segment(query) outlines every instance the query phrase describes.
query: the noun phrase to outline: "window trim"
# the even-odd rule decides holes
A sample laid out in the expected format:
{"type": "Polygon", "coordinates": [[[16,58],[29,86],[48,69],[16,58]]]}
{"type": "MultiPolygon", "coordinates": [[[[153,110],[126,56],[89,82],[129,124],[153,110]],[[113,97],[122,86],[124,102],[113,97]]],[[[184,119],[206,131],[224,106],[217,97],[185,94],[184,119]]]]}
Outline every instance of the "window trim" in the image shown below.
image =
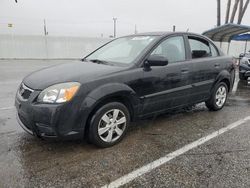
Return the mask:
{"type": "Polygon", "coordinates": [[[187,48],[188,48],[188,44],[187,42],[184,34],[178,34],[180,33],[176,34],[174,33],[172,34],[171,34],[167,36],[162,37],[159,41],[154,44],[144,57],[144,58],[141,59],[141,63],[140,63],[139,67],[144,67],[144,63],[146,60],[155,49],[164,41],[170,38],[175,37],[182,37],[183,39],[185,51],[185,59],[182,61],[173,62],[173,64],[183,62],[189,61],[189,52],[187,48]]]}
{"type": "Polygon", "coordinates": [[[171,37],[170,37],[164,40],[155,47],[153,51],[148,55],[150,55],[162,44],[165,42],[168,42],[166,41],[170,40],[174,38],[178,38],[177,37],[181,40],[182,37],[184,52],[184,59],[177,61],[169,62],[169,64],[171,64],[185,61],[186,59],[186,52],[185,41],[183,36],[173,36],[171,37]]]}
{"type": "MultiPolygon", "coordinates": [[[[217,47],[212,43],[210,42],[208,43],[212,46],[213,46],[217,54],[218,55],[214,56],[213,55],[210,57],[216,57],[220,56],[220,54],[217,47]]],[[[211,47],[210,46],[210,48],[211,48],[211,47]]],[[[212,53],[212,50],[211,51],[212,53]]]]}
{"type": "Polygon", "coordinates": [[[192,60],[200,59],[209,58],[215,58],[221,56],[221,54],[219,50],[215,44],[211,41],[204,37],[190,34],[186,34],[185,36],[187,43],[187,47],[189,50],[189,59],[192,60]],[[211,56],[207,57],[196,58],[192,58],[192,54],[191,47],[189,42],[189,38],[199,40],[197,41],[201,40],[199,41],[206,41],[209,45],[210,51],[211,53],[211,49],[210,45],[212,45],[215,49],[217,53],[217,56],[212,56],[212,53],[211,56]]]}
{"type": "Polygon", "coordinates": [[[197,59],[208,58],[212,57],[211,49],[209,43],[210,45],[210,42],[204,39],[198,37],[188,36],[188,40],[190,47],[191,59],[197,59]],[[199,42],[204,44],[208,46],[207,47],[209,48],[209,56],[196,58],[193,58],[192,53],[191,45],[190,40],[194,40],[199,41],[199,42]]]}

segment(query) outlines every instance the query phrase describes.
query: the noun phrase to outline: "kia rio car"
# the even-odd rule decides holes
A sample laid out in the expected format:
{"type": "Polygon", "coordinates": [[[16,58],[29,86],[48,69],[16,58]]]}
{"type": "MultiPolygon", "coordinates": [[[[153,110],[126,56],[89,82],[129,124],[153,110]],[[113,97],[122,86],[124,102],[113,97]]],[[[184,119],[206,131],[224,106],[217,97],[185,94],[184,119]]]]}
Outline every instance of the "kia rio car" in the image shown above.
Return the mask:
{"type": "Polygon", "coordinates": [[[201,35],[177,32],[173,33],[162,33],[146,33],[122,37],[114,40],[104,45],[85,57],[82,61],[54,66],[37,71],[24,78],[17,92],[15,103],[17,111],[17,119],[19,123],[28,133],[44,138],[57,138],[61,139],[86,138],[92,143],[101,147],[109,147],[119,142],[124,136],[131,121],[161,113],[178,108],[186,107],[204,101],[209,109],[215,111],[223,108],[234,79],[233,59],[226,56],[216,47],[212,41],[201,35]]]}

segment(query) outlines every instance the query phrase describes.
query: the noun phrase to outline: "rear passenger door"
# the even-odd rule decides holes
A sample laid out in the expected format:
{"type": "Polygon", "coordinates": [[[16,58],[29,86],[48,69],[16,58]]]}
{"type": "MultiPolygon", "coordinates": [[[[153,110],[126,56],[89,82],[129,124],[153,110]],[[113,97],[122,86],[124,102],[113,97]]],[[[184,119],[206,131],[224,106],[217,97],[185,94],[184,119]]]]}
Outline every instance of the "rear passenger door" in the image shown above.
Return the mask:
{"type": "Polygon", "coordinates": [[[187,37],[189,45],[190,53],[189,51],[192,61],[193,65],[193,69],[191,73],[192,77],[192,85],[193,87],[191,97],[192,97],[191,102],[198,102],[202,101],[210,96],[210,92],[213,84],[214,83],[216,78],[220,71],[221,67],[219,54],[216,47],[211,42],[204,38],[197,36],[188,35],[187,37]]]}

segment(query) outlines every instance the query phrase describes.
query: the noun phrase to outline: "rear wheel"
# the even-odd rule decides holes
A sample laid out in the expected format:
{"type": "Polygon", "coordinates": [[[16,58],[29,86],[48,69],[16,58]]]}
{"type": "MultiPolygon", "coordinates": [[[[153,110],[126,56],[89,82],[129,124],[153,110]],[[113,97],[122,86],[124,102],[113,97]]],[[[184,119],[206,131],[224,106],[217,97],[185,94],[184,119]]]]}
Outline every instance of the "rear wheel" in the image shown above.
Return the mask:
{"type": "Polygon", "coordinates": [[[98,110],[96,112],[91,119],[91,121],[89,129],[89,141],[97,146],[102,147],[109,147],[116,144],[117,143],[122,140],[122,139],[125,135],[128,127],[129,126],[130,118],[129,112],[126,106],[121,103],[117,102],[113,102],[106,104],[103,106],[98,110]]]}
{"type": "Polygon", "coordinates": [[[207,102],[206,100],[206,105],[209,110],[215,111],[219,110],[223,108],[226,102],[228,94],[228,86],[224,82],[220,82],[220,83],[216,85],[213,91],[209,100],[207,102]]]}

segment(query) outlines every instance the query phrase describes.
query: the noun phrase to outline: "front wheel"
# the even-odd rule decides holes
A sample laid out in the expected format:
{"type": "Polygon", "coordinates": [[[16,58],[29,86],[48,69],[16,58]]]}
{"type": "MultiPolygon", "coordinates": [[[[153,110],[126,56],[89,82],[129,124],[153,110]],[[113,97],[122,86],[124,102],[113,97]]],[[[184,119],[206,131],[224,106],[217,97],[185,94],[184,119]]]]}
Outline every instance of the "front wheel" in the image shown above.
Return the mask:
{"type": "Polygon", "coordinates": [[[227,84],[223,83],[225,82],[220,82],[220,83],[216,85],[213,91],[209,100],[205,102],[208,109],[213,111],[217,111],[223,108],[226,102],[228,94],[228,89],[227,84]]]}
{"type": "Polygon", "coordinates": [[[123,137],[124,137],[128,127],[129,126],[130,118],[129,112],[126,106],[121,103],[117,102],[112,102],[107,104],[106,104],[96,111],[94,115],[92,116],[89,129],[89,141],[95,145],[101,147],[109,147],[114,145],[121,141],[123,137]]]}

